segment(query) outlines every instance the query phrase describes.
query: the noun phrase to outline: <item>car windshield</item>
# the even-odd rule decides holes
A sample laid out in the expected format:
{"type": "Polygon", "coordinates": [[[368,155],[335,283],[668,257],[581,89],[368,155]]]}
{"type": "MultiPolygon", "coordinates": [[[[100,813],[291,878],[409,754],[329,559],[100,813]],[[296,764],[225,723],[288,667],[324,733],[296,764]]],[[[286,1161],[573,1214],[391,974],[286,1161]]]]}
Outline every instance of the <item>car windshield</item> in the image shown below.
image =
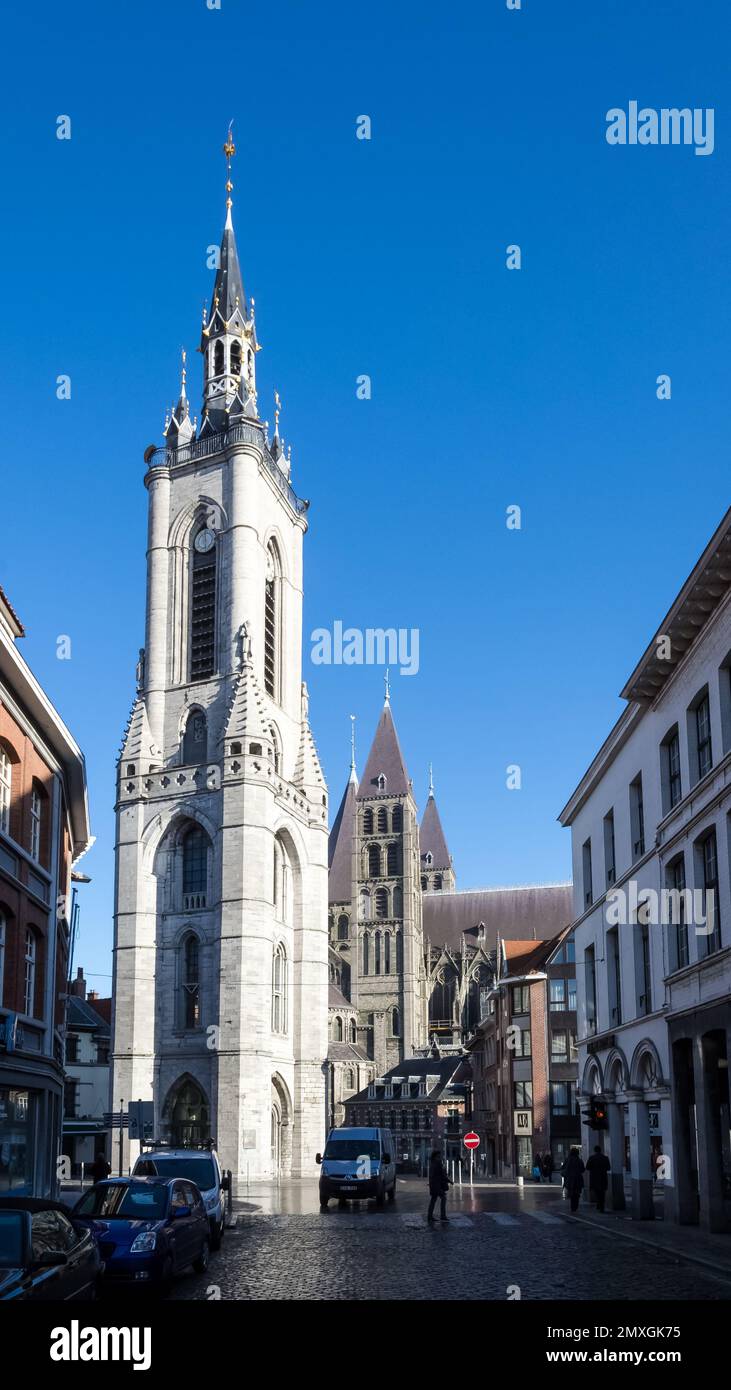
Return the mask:
{"type": "Polygon", "coordinates": [[[98,1217],[104,1219],[129,1219],[160,1220],[165,1216],[167,1208],[168,1190],[166,1186],[149,1184],[132,1184],[97,1185],[78,1204],[77,1211],[79,1215],[98,1217]]]}
{"type": "Polygon", "coordinates": [[[376,1160],[380,1158],[380,1152],[377,1140],[351,1139],[329,1139],[324,1154],[325,1160],[352,1161],[362,1157],[376,1160]]]}
{"type": "Polygon", "coordinates": [[[24,1215],[21,1211],[0,1210],[0,1267],[15,1268],[21,1265],[23,1256],[23,1237],[24,1215]]]}
{"type": "Polygon", "coordinates": [[[145,1158],[138,1161],[135,1171],[137,1175],[157,1176],[182,1178],[194,1182],[202,1192],[217,1186],[216,1174],[213,1162],[209,1157],[187,1158],[161,1157],[157,1156],[153,1158],[145,1158]]]}

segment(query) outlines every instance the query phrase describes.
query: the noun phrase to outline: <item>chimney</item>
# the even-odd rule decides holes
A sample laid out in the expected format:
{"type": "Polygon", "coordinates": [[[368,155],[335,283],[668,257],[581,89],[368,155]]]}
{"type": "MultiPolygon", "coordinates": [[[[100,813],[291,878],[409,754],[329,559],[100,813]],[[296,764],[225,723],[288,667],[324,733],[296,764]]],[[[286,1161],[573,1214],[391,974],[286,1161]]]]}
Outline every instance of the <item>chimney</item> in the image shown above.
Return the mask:
{"type": "Polygon", "coordinates": [[[74,996],[83,1000],[86,998],[86,981],[85,981],[82,967],[78,967],[76,979],[70,984],[69,993],[74,996]]]}

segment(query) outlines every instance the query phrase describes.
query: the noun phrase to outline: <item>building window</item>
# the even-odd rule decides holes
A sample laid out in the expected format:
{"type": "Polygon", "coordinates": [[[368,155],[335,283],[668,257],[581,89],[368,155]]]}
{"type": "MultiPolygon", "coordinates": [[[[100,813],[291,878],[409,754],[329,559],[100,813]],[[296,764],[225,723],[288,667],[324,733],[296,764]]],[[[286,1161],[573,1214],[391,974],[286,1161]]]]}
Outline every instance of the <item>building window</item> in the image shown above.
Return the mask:
{"type": "Polygon", "coordinates": [[[712,754],[709,695],[706,691],[695,708],[695,720],[697,767],[698,779],[704,777],[712,767],[712,754]]]}
{"type": "Polygon", "coordinates": [[[377,918],[384,919],[388,917],[388,911],[389,897],[387,888],[378,888],[375,894],[375,914],[377,918]]]}
{"type": "Polygon", "coordinates": [[[267,548],[266,564],[264,630],[264,670],[265,690],[270,697],[278,700],[279,680],[279,662],[281,590],[281,566],[279,554],[276,544],[272,541],[267,548]]]}
{"type": "Polygon", "coordinates": [[[65,1055],[66,1065],[79,1063],[79,1039],[78,1035],[71,1034],[67,1034],[66,1038],[65,1055]]]}
{"type": "Polygon", "coordinates": [[[367,808],[363,814],[363,832],[366,834],[372,834],[374,825],[373,812],[372,808],[367,808]]]}
{"type": "Polygon", "coordinates": [[[376,931],[374,935],[374,973],[378,976],[381,972],[381,931],[376,931]]]}
{"type": "Polygon", "coordinates": [[[586,1026],[588,1036],[597,1032],[596,978],[595,949],[593,945],[586,948],[584,957],[586,990],[586,1026]]]}
{"type": "Polygon", "coordinates": [[[401,832],[403,827],[403,814],[401,805],[397,805],[393,808],[391,826],[393,832],[401,832]]]}
{"type": "Polygon", "coordinates": [[[550,980],[550,1011],[565,1011],[566,1005],[566,981],[561,978],[550,980]]]}
{"type": "Polygon", "coordinates": [[[650,949],[649,925],[636,924],[634,937],[635,947],[637,990],[637,1011],[639,1016],[643,1016],[651,1012],[652,1008],[651,992],[650,949]]]}
{"type": "Polygon", "coordinates": [[[195,933],[189,933],[183,941],[182,960],[182,1003],[183,1027],[188,1030],[200,1028],[200,974],[199,941],[195,933]]]}
{"type": "Polygon", "coordinates": [[[620,1024],[622,1020],[621,978],[619,939],[617,929],[611,929],[606,935],[607,976],[609,992],[610,1024],[614,1026],[620,1024]]]}
{"type": "Polygon", "coordinates": [[[400,919],[403,915],[403,893],[400,883],[393,888],[392,905],[392,917],[400,919]]]}
{"type": "Polygon", "coordinates": [[[701,865],[701,875],[704,893],[704,909],[706,920],[701,927],[701,939],[705,941],[705,954],[708,955],[721,949],[720,918],[720,910],[718,886],[718,867],[716,833],[713,829],[700,843],[701,865]]]}
{"type": "MultiPolygon", "coordinates": [[[[280,944],[275,950],[273,956],[272,979],[272,1031],[277,1034],[285,1034],[287,1030],[287,960],[284,946],[280,944]]],[[[341,1031],[342,1037],[342,1021],[339,1019],[341,1031]]]]}
{"type": "Polygon", "coordinates": [[[442,890],[443,884],[443,879],[441,874],[435,874],[433,882],[433,887],[436,892],[442,890]]]}
{"type": "Polygon", "coordinates": [[[240,341],[234,340],[231,345],[230,352],[230,363],[231,375],[239,378],[241,374],[242,358],[242,347],[240,341]]]}
{"type": "Polygon", "coordinates": [[[552,1116],[569,1116],[574,1114],[576,1106],[575,1097],[575,1083],[567,1082],[550,1082],[550,1105],[552,1116]]]}
{"type": "Polygon", "coordinates": [[[12,765],[6,749],[0,744],[0,830],[9,835],[10,821],[10,814],[12,783],[12,765]]]}
{"type": "Polygon", "coordinates": [[[184,765],[199,764],[207,762],[207,722],[205,713],[199,709],[194,709],[189,715],[186,723],[183,741],[182,760],[184,765]]]}
{"type": "Polygon", "coordinates": [[[384,973],[388,975],[391,973],[391,933],[387,931],[384,935],[384,973]]]}
{"type": "Polygon", "coordinates": [[[528,1081],[516,1081],[514,1084],[514,1109],[525,1109],[532,1108],[533,1101],[532,1094],[532,1082],[528,1081]]]}
{"type": "Polygon", "coordinates": [[[513,986],[512,993],[512,1014],[525,1014],[530,1012],[530,986],[526,986],[513,986]]]}
{"type": "Polygon", "coordinates": [[[195,826],[188,831],[183,840],[183,907],[185,911],[206,908],[208,855],[208,839],[201,827],[195,826]]]}
{"type": "Polygon", "coordinates": [[[398,875],[400,871],[399,862],[399,845],[395,843],[390,843],[387,848],[387,872],[389,876],[393,876],[398,875]]]}
{"type": "Polygon", "coordinates": [[[551,1038],[551,1060],[558,1063],[564,1062],[568,1062],[569,1056],[569,1047],[568,1034],[566,1030],[558,1030],[552,1031],[551,1038]]]}
{"type": "Polygon", "coordinates": [[[336,1016],[334,1023],[334,1040],[337,1042],[343,1042],[343,1021],[340,1016],[336,1016]]]}
{"type": "Polygon", "coordinates": [[[345,1079],[345,1085],[347,1090],[352,1092],[355,1088],[355,1081],[353,1069],[346,1070],[345,1079]]]}
{"type": "Polygon", "coordinates": [[[591,844],[591,840],[589,837],[582,847],[583,881],[584,902],[585,906],[590,906],[593,900],[592,877],[591,844]]]}
{"type": "Polygon", "coordinates": [[[577,983],[576,979],[569,979],[567,983],[568,985],[568,1012],[576,1012],[577,1008],[577,983]]]}
{"type": "Polygon", "coordinates": [[[360,912],[361,920],[366,921],[370,920],[371,916],[371,897],[370,892],[366,889],[362,889],[359,896],[360,912]]]}
{"type": "Polygon", "coordinates": [[[633,861],[645,854],[644,804],[643,795],[642,777],[639,773],[629,787],[630,809],[630,831],[632,843],[632,855],[633,861]]]}
{"type": "Polygon", "coordinates": [[[216,589],[216,554],[215,539],[208,527],[203,527],[196,535],[193,545],[190,633],[190,677],[192,681],[205,679],[213,675],[215,668],[215,611],[216,589]]]}
{"type": "Polygon", "coordinates": [[[30,852],[32,857],[35,861],[40,861],[42,814],[42,799],[38,788],[34,785],[31,790],[30,811],[30,852]]]}
{"type": "Polygon", "coordinates": [[[518,1034],[515,1051],[515,1058],[522,1058],[531,1057],[531,1034],[530,1029],[520,1029],[518,1034]]]}
{"type": "Polygon", "coordinates": [[[669,939],[671,967],[674,970],[681,969],[689,964],[689,948],[685,893],[686,889],[685,858],[682,854],[668,866],[667,880],[670,891],[669,902],[669,939]]]}
{"type": "Polygon", "coordinates": [[[368,977],[369,971],[369,937],[368,933],[363,933],[363,975],[368,977]]]}
{"type": "Polygon", "coordinates": [[[370,878],[379,877],[381,870],[381,855],[380,848],[374,844],[368,847],[368,875],[370,878]]]}
{"type": "Polygon", "coordinates": [[[347,914],[341,914],[338,919],[338,940],[347,942],[349,934],[349,920],[347,914]]]}
{"type": "Polygon", "coordinates": [[[349,1042],[354,1045],[357,1044],[357,1027],[356,1020],[352,1017],[349,1024],[349,1042]]]}
{"type": "Polygon", "coordinates": [[[426,891],[428,887],[428,882],[426,877],[422,875],[421,880],[421,887],[422,891],[426,891]]]}
{"type": "Polygon", "coordinates": [[[379,833],[388,833],[388,813],[386,807],[379,807],[377,815],[377,827],[379,833]]]}
{"type": "Polygon", "coordinates": [[[614,884],[616,876],[614,812],[612,808],[606,815],[603,822],[606,884],[609,888],[614,884]]]}
{"type": "Polygon", "coordinates": [[[391,1014],[391,1031],[393,1037],[398,1038],[401,1036],[400,1020],[400,1013],[398,1007],[393,1007],[391,1014]]]}
{"type": "Polygon", "coordinates": [[[30,1017],[34,1017],[35,1003],[36,959],[37,952],[35,934],[30,930],[26,930],[25,937],[24,978],[24,1014],[30,1017]]]}

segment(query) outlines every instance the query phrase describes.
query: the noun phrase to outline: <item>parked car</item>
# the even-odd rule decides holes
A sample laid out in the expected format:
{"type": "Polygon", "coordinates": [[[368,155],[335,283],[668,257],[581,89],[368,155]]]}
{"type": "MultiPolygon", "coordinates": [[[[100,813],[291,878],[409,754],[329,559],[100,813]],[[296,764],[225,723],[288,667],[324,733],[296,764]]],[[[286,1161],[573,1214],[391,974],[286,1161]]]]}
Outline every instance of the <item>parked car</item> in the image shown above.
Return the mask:
{"type": "Polygon", "coordinates": [[[226,1193],[229,1183],[228,1175],[223,1174],[218,1157],[214,1149],[207,1147],[203,1149],[178,1149],[155,1145],[141,1153],[134,1165],[133,1176],[179,1177],[194,1182],[201,1192],[209,1219],[212,1251],[219,1250],[224,1234],[226,1193]]]}
{"type": "Polygon", "coordinates": [[[321,1210],[326,1209],[330,1197],[336,1197],[341,1201],[375,1199],[378,1206],[382,1206],[386,1197],[392,1202],[396,1194],[396,1148],[391,1131],[383,1128],[355,1127],[344,1127],[330,1130],[324,1153],[316,1155],[316,1162],[321,1165],[319,1188],[321,1210]]]}
{"type": "Polygon", "coordinates": [[[0,1196],[0,1301],[37,1301],[94,1299],[103,1269],[103,1261],[96,1241],[85,1225],[77,1224],[65,1206],[59,1202],[36,1198],[0,1196]]]}
{"type": "Polygon", "coordinates": [[[87,1225],[97,1238],[104,1265],[104,1283],[125,1283],[156,1288],[160,1293],[168,1291],[174,1275],[191,1266],[201,1274],[207,1269],[210,1249],[210,1229],[201,1193],[192,1182],[160,1177],[137,1177],[105,1179],[86,1192],[73,1209],[74,1220],[87,1225]]]}

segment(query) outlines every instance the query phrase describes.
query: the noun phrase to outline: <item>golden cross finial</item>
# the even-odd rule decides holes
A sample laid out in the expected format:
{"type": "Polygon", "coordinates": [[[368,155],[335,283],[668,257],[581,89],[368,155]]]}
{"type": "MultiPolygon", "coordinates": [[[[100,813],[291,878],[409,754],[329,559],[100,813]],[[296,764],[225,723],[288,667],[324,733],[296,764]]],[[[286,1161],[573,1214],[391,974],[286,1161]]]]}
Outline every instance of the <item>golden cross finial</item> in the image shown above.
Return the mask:
{"type": "Polygon", "coordinates": [[[227,180],[226,185],[227,195],[227,208],[231,208],[232,204],[231,193],[233,186],[231,179],[231,159],[235,154],[236,148],[233,142],[232,132],[233,120],[229,124],[227,139],[223,147],[223,152],[226,157],[227,163],[227,180]]]}

